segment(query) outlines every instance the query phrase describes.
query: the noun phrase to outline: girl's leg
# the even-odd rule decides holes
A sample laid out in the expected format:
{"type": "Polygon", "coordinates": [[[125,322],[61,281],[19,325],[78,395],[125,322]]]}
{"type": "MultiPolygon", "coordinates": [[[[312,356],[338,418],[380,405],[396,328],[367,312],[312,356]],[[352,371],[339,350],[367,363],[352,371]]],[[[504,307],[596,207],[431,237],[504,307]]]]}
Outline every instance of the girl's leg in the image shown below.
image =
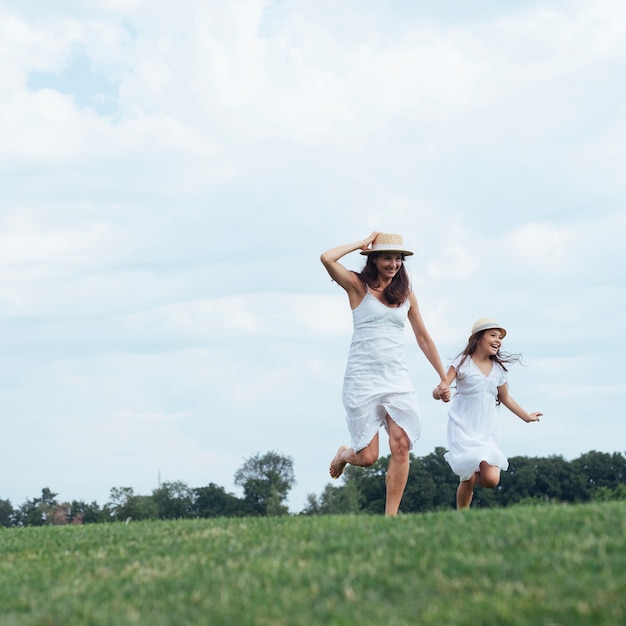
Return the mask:
{"type": "Polygon", "coordinates": [[[351,448],[345,445],[340,447],[330,464],[329,472],[332,478],[339,478],[343,472],[346,464],[364,467],[368,467],[375,463],[379,455],[379,435],[377,433],[369,444],[363,449],[356,452],[351,448]]]}
{"type": "Polygon", "coordinates": [[[487,488],[494,488],[499,484],[500,478],[500,468],[489,464],[485,461],[480,462],[480,468],[476,475],[476,483],[482,487],[487,488]]]}
{"type": "Polygon", "coordinates": [[[500,478],[500,467],[488,464],[485,460],[480,463],[480,469],[472,477],[466,481],[461,481],[457,490],[457,509],[464,509],[470,506],[473,496],[473,491],[476,484],[485,488],[494,488],[499,484],[500,478]]]}
{"type": "Polygon", "coordinates": [[[478,471],[470,479],[460,482],[458,488],[457,487],[456,502],[457,510],[465,509],[470,507],[473,497],[473,491],[477,479],[478,471]]]}

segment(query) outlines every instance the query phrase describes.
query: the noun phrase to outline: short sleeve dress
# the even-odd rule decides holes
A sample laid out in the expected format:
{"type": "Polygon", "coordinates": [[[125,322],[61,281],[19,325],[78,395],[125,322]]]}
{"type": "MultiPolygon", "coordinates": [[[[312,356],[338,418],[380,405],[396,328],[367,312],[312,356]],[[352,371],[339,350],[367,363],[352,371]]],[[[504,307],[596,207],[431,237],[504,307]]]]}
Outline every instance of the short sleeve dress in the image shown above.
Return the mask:
{"type": "Polygon", "coordinates": [[[416,397],[406,362],[404,330],[410,305],[408,300],[400,306],[388,307],[368,291],[360,304],[352,311],[353,321],[353,332],[344,379],[342,398],[353,450],[357,452],[369,444],[382,425],[387,429],[386,418],[387,414],[408,434],[411,448],[420,435],[421,426],[416,397]]]}
{"type": "Polygon", "coordinates": [[[449,450],[444,456],[453,471],[462,480],[468,480],[478,469],[482,460],[503,470],[508,470],[508,460],[498,446],[498,433],[496,417],[496,409],[497,387],[506,383],[505,370],[494,360],[489,375],[485,375],[468,355],[463,361],[462,356],[456,358],[452,365],[456,371],[457,389],[448,412],[447,438],[449,450]]]}

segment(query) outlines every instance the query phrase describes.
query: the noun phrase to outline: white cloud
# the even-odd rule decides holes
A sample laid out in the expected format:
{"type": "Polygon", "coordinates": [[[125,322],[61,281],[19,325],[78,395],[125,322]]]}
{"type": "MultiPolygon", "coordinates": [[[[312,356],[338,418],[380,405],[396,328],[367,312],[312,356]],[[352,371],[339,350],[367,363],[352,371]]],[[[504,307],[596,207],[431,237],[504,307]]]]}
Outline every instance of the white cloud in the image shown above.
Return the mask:
{"type": "MultiPolygon", "coordinates": [[[[534,429],[507,415],[504,432],[507,454],[575,454],[591,447],[613,451],[616,439],[612,418],[623,399],[623,386],[611,379],[623,347],[624,269],[624,135],[623,84],[626,10],[618,1],[545,3],[465,9],[400,3],[226,3],[66,2],[47,4],[5,2],[0,14],[0,120],[3,197],[0,208],[1,403],[11,425],[5,462],[21,477],[6,495],[18,504],[47,484],[66,498],[104,499],[110,487],[131,484],[144,493],[155,485],[157,471],[195,486],[215,482],[231,490],[231,479],[245,457],[274,448],[295,457],[298,483],[292,506],[298,510],[308,492],[320,492],[327,481],[327,462],[346,435],[340,393],[352,322],[346,296],[318,263],[321,251],[379,229],[402,233],[416,254],[407,262],[423,315],[446,360],[462,348],[474,318],[492,314],[508,326],[507,348],[524,353],[529,366],[511,371],[512,393],[521,403],[541,407],[546,418],[534,429]],[[72,90],[72,72],[78,57],[88,78],[72,90]],[[601,390],[591,429],[592,389],[601,390]],[[114,113],[95,106],[106,92],[114,113]]],[[[407,332],[407,349],[426,424],[418,455],[445,443],[445,406],[431,402],[432,370],[407,332]]],[[[364,259],[355,253],[344,260],[351,269],[359,269],[364,259]]]]}
{"type": "Polygon", "coordinates": [[[73,229],[69,228],[52,230],[42,228],[37,224],[25,218],[14,216],[3,221],[0,237],[0,267],[14,265],[64,261],[76,264],[85,262],[93,248],[107,235],[105,226],[93,223],[81,229],[73,229]]]}
{"type": "Polygon", "coordinates": [[[151,413],[138,412],[132,410],[124,409],[116,411],[112,414],[112,419],[133,420],[148,421],[152,422],[176,420],[186,416],[185,412],[171,414],[151,413]]]}

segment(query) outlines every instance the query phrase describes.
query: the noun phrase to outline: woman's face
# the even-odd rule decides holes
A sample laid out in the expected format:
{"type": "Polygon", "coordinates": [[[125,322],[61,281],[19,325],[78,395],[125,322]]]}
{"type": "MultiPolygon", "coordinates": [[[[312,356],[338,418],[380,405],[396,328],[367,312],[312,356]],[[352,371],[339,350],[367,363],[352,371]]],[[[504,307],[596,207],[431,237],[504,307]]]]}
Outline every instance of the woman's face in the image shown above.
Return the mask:
{"type": "Polygon", "coordinates": [[[401,267],[403,262],[403,257],[401,253],[393,252],[383,252],[378,255],[375,260],[376,268],[380,277],[386,280],[392,280],[401,267]]]}

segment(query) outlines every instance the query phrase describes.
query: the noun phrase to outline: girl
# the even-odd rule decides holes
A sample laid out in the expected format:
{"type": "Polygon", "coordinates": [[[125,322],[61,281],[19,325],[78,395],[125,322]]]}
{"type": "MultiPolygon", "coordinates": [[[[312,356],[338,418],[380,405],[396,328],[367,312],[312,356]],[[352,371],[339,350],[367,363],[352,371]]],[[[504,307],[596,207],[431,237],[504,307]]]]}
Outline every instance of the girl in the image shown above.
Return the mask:
{"type": "MultiPolygon", "coordinates": [[[[448,411],[448,451],[444,456],[452,469],[460,478],[456,499],[457,510],[470,507],[475,485],[490,488],[496,487],[500,480],[500,470],[508,470],[508,460],[498,447],[496,440],[497,428],[495,412],[496,406],[502,403],[516,415],[526,422],[539,422],[540,412],[527,413],[509,394],[505,374],[505,363],[520,362],[520,355],[509,355],[500,351],[502,341],[507,333],[493,318],[481,318],[475,322],[466,348],[453,362],[448,371],[447,379],[448,385],[457,379],[457,392],[448,411]]],[[[450,400],[450,392],[442,391],[440,386],[433,390],[433,398],[446,401],[450,400]]]]}
{"type": "Polygon", "coordinates": [[[339,478],[347,464],[366,467],[372,465],[379,457],[379,429],[383,425],[388,433],[391,456],[386,477],[386,515],[396,515],[405,489],[409,470],[409,451],[421,432],[416,398],[405,359],[404,332],[405,321],[409,320],[419,346],[440,377],[439,394],[450,396],[446,374],[435,345],[424,324],[404,266],[405,257],[414,254],[404,248],[401,236],[374,232],[362,241],[336,247],[323,253],[321,261],[331,277],[346,291],[352,311],[354,330],[344,380],[342,397],[351,438],[351,447],[341,445],[329,467],[331,478],[339,478]],[[349,270],[338,260],[357,249],[368,257],[365,266],[359,274],[349,270]]]}

